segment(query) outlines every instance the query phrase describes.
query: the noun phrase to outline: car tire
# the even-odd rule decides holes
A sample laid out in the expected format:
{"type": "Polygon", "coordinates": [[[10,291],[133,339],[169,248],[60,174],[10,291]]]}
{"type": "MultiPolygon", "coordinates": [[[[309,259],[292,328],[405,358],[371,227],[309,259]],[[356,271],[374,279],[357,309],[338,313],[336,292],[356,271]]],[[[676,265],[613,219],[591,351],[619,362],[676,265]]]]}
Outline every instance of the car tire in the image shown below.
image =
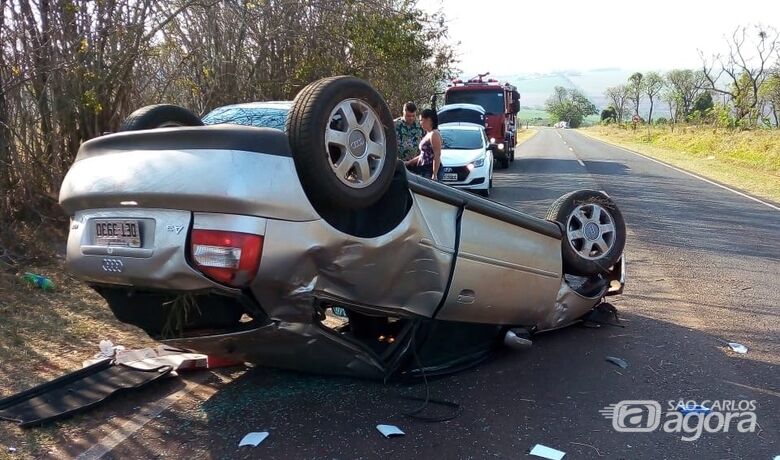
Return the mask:
{"type": "Polygon", "coordinates": [[[487,189],[481,189],[477,190],[477,194],[478,194],[481,196],[486,198],[490,196],[490,190],[489,188],[487,189]]]}
{"type": "Polygon", "coordinates": [[[191,126],[203,126],[203,122],[193,113],[187,109],[179,106],[168,104],[159,104],[146,106],[137,110],[132,113],[125,119],[120,127],[120,131],[131,131],[152,129],[168,127],[191,126]]]}
{"type": "Polygon", "coordinates": [[[514,162],[515,158],[515,148],[513,147],[510,151],[509,158],[510,162],[514,162]]]}
{"type": "Polygon", "coordinates": [[[590,190],[580,190],[562,196],[551,205],[546,218],[559,223],[563,229],[562,250],[564,273],[587,276],[607,273],[622,255],[626,240],[626,231],[624,218],[613,200],[606,193],[590,190]]]}
{"type": "Polygon", "coordinates": [[[506,158],[499,159],[501,169],[505,169],[509,168],[509,159],[508,157],[506,158]]]}
{"type": "Polygon", "coordinates": [[[286,128],[298,176],[309,199],[318,209],[335,207],[343,209],[365,208],[376,202],[385,194],[392,180],[397,156],[397,142],[391,113],[382,96],[366,81],[350,76],[338,76],[319,80],[302,89],[295,98],[286,122],[286,128]]]}

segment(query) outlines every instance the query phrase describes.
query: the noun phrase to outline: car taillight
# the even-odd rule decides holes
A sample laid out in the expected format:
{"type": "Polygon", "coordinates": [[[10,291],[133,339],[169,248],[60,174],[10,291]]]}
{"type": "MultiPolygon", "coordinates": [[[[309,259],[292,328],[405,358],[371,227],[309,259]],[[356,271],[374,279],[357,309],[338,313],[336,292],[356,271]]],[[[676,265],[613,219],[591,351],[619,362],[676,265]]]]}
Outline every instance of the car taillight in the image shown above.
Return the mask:
{"type": "Polygon", "coordinates": [[[218,282],[234,287],[242,287],[249,283],[255,276],[258,269],[262,253],[263,236],[243,233],[212,230],[193,230],[191,236],[191,257],[197,268],[206,276],[218,282]]]}

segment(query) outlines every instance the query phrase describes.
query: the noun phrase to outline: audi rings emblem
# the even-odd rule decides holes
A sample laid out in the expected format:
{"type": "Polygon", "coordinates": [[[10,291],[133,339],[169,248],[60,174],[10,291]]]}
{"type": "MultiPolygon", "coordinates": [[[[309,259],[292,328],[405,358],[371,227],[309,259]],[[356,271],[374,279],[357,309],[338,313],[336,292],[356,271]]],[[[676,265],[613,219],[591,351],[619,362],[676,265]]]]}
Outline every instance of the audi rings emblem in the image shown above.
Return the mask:
{"type": "Polygon", "coordinates": [[[115,273],[119,273],[123,272],[124,268],[124,264],[123,264],[122,260],[110,258],[104,258],[102,261],[102,267],[103,271],[108,272],[115,273]]]}

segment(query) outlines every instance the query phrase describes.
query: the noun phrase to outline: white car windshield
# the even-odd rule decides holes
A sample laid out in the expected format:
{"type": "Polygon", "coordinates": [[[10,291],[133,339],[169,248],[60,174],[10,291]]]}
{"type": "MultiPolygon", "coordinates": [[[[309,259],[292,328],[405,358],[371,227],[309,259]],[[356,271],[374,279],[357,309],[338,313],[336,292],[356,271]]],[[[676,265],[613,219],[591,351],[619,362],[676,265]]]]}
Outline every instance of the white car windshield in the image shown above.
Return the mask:
{"type": "Polygon", "coordinates": [[[476,130],[450,129],[440,129],[443,142],[442,149],[448,149],[465,150],[478,149],[483,146],[481,133],[476,130]]]}

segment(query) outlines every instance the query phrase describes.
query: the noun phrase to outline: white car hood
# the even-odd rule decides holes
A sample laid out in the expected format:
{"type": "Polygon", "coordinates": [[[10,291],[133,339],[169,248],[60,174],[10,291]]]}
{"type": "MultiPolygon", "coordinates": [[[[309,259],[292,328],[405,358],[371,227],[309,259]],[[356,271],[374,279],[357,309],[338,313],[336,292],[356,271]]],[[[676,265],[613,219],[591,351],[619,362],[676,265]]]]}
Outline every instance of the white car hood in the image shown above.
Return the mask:
{"type": "Polygon", "coordinates": [[[484,153],[484,149],[478,149],[469,150],[451,149],[442,149],[441,157],[443,166],[460,166],[465,165],[473,161],[479,157],[484,153]]]}

